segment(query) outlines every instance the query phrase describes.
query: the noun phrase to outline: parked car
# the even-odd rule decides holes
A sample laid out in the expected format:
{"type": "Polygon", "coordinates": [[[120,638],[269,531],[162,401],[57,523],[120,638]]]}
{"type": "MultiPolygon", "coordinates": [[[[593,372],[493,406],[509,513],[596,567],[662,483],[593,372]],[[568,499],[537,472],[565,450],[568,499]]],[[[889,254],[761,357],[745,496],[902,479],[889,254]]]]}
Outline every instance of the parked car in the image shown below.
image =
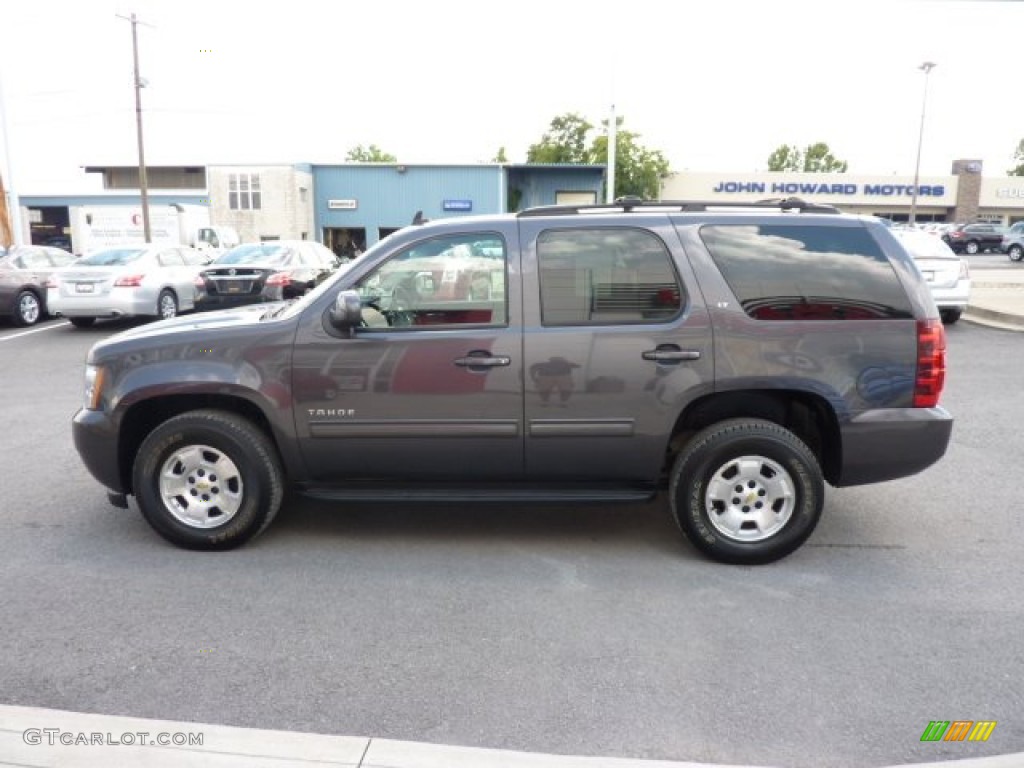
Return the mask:
{"type": "Polygon", "coordinates": [[[1000,250],[1004,253],[1008,255],[1011,261],[1020,262],[1024,257],[1024,221],[1013,224],[1003,237],[1000,246],[1000,250]]]}
{"type": "Polygon", "coordinates": [[[55,247],[25,245],[13,247],[5,251],[0,250],[0,314],[9,315],[15,324],[21,326],[33,325],[48,313],[46,301],[46,282],[55,270],[73,263],[75,259],[71,253],[55,247]]]}
{"type": "Polygon", "coordinates": [[[952,416],[938,404],[945,378],[945,331],[933,299],[905,248],[880,222],[790,200],[752,204],[632,202],[607,206],[556,206],[500,215],[443,219],[399,230],[294,303],[246,307],[132,329],[95,343],[87,356],[83,406],[73,419],[74,444],[87,468],[121,507],[131,494],[155,531],[176,545],[200,550],[237,547],[268,528],[287,488],[349,505],[371,501],[458,501],[486,508],[493,502],[649,501],[664,491],[679,526],[696,548],[717,561],[752,564],[774,561],[796,550],[812,533],[824,508],[825,484],[849,486],[914,475],[941,459],[951,438],[952,416]],[[414,290],[397,301],[391,278],[412,273],[414,290]]]}
{"type": "Polygon", "coordinates": [[[944,241],[926,232],[906,231],[893,231],[894,235],[905,247],[916,263],[930,289],[943,321],[948,324],[957,322],[969,303],[971,288],[971,280],[968,262],[956,254],[944,241]]]}
{"type": "Polygon", "coordinates": [[[202,270],[196,280],[198,303],[202,308],[224,307],[294,298],[302,295],[320,283],[340,266],[339,258],[324,245],[311,241],[276,240],[259,243],[240,244],[217,257],[207,268],[202,270]]]}
{"type": "Polygon", "coordinates": [[[47,302],[51,313],[68,318],[75,327],[89,327],[98,318],[150,316],[166,319],[195,307],[195,281],[202,257],[188,246],[156,246],[138,245],[102,249],[74,261],[72,265],[57,271],[48,282],[47,302]]]}
{"type": "Polygon", "coordinates": [[[957,253],[962,252],[972,255],[983,251],[1000,249],[1004,232],[1004,228],[1000,225],[985,223],[975,223],[964,225],[957,225],[942,234],[942,239],[957,253]]]}

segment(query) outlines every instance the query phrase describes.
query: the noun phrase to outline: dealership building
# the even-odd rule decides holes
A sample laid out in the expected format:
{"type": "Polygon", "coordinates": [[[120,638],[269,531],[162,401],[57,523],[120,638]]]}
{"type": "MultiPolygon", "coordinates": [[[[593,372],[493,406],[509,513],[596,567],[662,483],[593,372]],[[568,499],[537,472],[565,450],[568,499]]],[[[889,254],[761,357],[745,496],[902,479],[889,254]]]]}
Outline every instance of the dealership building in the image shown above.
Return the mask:
{"type": "MultiPolygon", "coordinates": [[[[334,248],[350,240],[363,249],[408,223],[418,214],[427,219],[522,210],[533,206],[587,204],[603,201],[606,169],[603,165],[484,164],[469,165],[376,163],[304,164],[166,165],[147,167],[147,189],[151,208],[205,207],[211,223],[234,227],[245,241],[311,238],[334,248]]],[[[913,206],[917,221],[1013,223],[1024,219],[1024,177],[984,177],[980,160],[954,160],[950,175],[920,177],[915,191],[913,178],[871,175],[772,172],[752,173],[674,173],[663,181],[661,199],[736,203],[790,197],[834,205],[843,211],[907,221],[913,206]]],[[[68,236],[76,253],[76,230],[98,212],[140,207],[138,167],[126,166],[91,166],[82,170],[100,188],[89,194],[30,194],[19,197],[24,240],[39,243],[68,236]]],[[[125,235],[142,238],[139,215],[126,216],[125,235]]]]}
{"type": "Polygon", "coordinates": [[[798,197],[808,201],[834,205],[846,212],[879,216],[896,221],[907,221],[913,206],[916,221],[963,222],[984,221],[1008,225],[1024,218],[1024,177],[983,177],[981,160],[954,160],[950,175],[919,177],[915,203],[914,196],[914,179],[895,176],[864,176],[841,173],[800,173],[768,172],[752,174],[708,173],[688,173],[674,174],[663,182],[662,200],[696,200],[728,203],[749,202],[771,198],[798,197]]]}

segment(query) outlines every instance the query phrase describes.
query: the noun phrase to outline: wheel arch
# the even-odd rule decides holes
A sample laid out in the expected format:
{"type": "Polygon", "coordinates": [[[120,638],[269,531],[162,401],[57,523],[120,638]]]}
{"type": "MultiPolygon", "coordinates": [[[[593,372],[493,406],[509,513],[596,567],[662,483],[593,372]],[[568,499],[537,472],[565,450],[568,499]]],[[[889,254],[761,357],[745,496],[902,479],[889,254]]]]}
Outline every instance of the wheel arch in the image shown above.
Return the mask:
{"type": "Polygon", "coordinates": [[[133,493],[132,468],[140,446],[150,432],[160,424],[180,414],[199,409],[213,409],[235,414],[243,417],[250,421],[268,437],[283,466],[287,466],[279,446],[277,438],[267,417],[257,405],[241,397],[221,394],[187,394],[148,399],[133,404],[121,417],[118,441],[118,470],[125,493],[133,493]]]}
{"type": "Polygon", "coordinates": [[[823,397],[807,392],[792,390],[737,390],[708,394],[694,401],[680,414],[674,426],[668,448],[664,470],[666,475],[671,469],[677,455],[697,432],[715,423],[732,418],[760,418],[774,423],[792,432],[805,443],[817,459],[826,480],[833,486],[839,477],[842,464],[841,438],[838,420],[832,407],[823,397]]]}

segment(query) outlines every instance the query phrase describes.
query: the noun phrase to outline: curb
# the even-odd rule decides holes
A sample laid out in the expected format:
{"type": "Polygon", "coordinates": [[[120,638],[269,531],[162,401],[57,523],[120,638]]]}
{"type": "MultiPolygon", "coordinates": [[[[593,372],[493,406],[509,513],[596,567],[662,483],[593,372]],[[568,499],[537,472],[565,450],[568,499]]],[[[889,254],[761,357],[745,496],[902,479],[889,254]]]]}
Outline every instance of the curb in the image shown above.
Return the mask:
{"type": "MultiPolygon", "coordinates": [[[[383,739],[257,729],[197,723],[92,714],[40,708],[0,705],[0,765],[30,766],[34,768],[184,768],[349,768],[742,768],[717,764],[622,758],[557,755],[383,739]],[[154,742],[160,737],[202,733],[202,744],[191,746],[160,745],[154,742]]],[[[1020,768],[1024,763],[1024,752],[951,761],[907,764],[901,768],[1020,768]]]]}
{"type": "Polygon", "coordinates": [[[1020,332],[1024,332],[1024,318],[1020,315],[973,305],[969,305],[961,319],[976,324],[998,329],[1020,332]]]}

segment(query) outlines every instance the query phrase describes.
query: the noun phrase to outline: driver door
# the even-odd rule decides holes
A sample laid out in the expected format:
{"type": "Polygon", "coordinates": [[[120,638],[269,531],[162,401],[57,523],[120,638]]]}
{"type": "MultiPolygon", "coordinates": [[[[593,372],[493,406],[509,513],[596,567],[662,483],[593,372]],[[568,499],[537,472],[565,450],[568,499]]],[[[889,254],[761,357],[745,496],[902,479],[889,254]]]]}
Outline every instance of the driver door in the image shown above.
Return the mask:
{"type": "Polygon", "coordinates": [[[350,338],[339,338],[326,330],[320,313],[311,313],[300,329],[295,348],[292,386],[297,426],[304,456],[314,480],[417,478],[427,482],[518,479],[523,471],[523,374],[519,291],[508,274],[518,270],[518,246],[514,230],[503,233],[493,231],[438,235],[408,244],[343,286],[358,290],[363,301],[365,326],[355,329],[350,338]]]}

